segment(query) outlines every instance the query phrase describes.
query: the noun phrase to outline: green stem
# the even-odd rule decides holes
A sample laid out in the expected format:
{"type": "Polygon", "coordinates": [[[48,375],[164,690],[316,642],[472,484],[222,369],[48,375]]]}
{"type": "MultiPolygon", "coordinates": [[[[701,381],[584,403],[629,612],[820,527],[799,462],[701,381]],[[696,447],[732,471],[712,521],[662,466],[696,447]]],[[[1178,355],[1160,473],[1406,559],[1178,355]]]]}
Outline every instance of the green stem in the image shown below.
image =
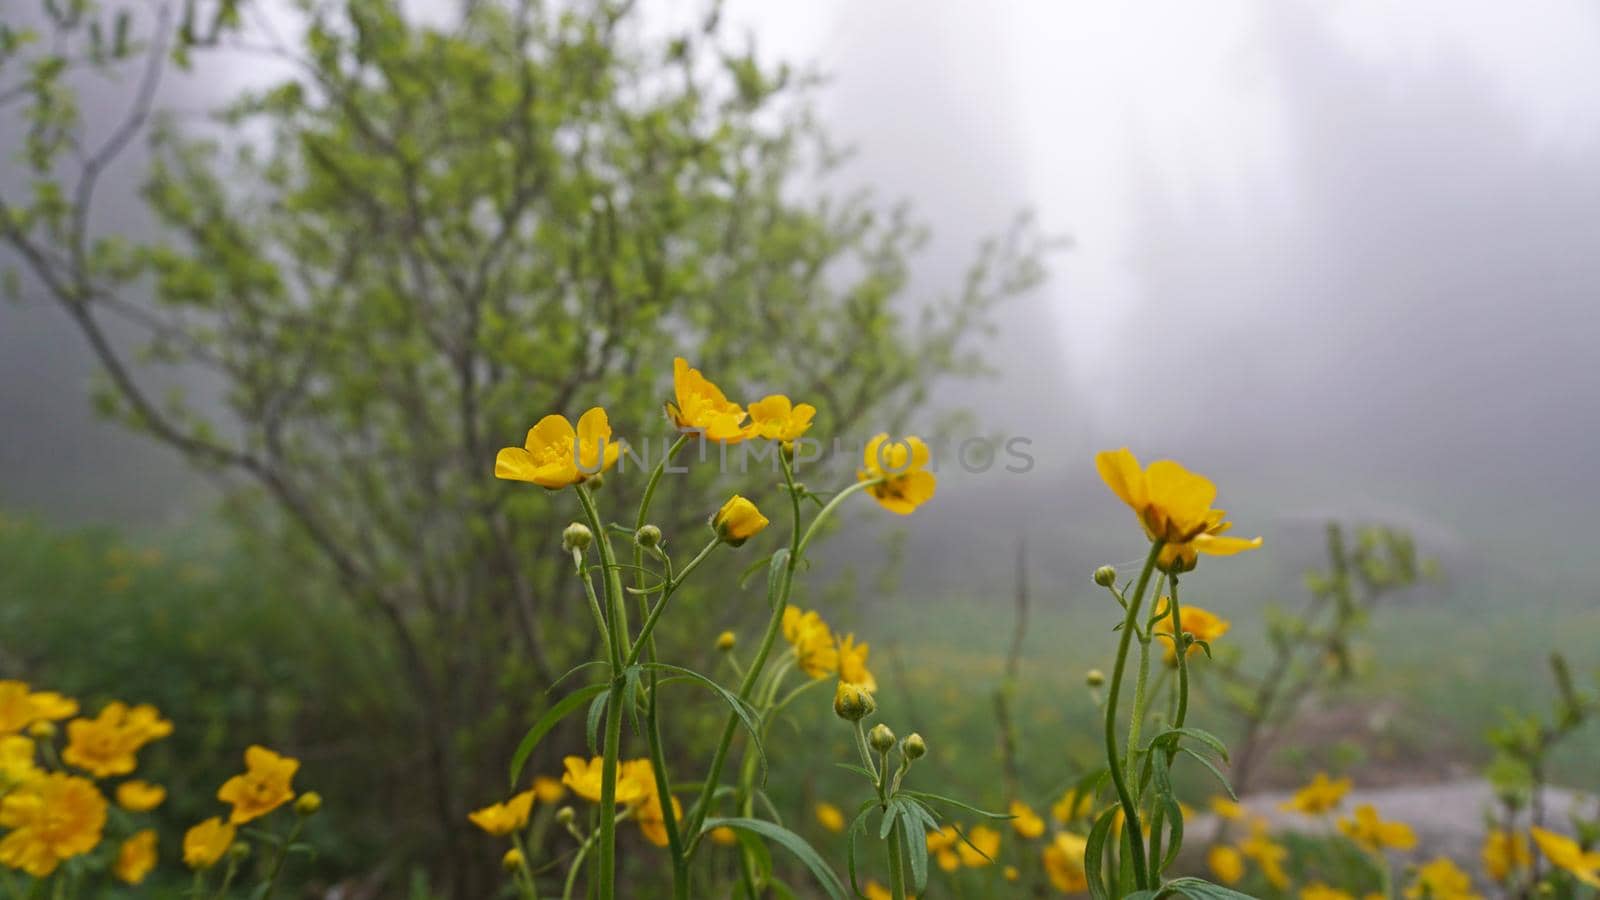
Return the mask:
{"type": "MultiPolygon", "coordinates": [[[[1167,581],[1170,591],[1170,613],[1177,662],[1178,680],[1175,692],[1176,705],[1171,728],[1183,728],[1187,713],[1189,685],[1186,660],[1189,651],[1184,641],[1179,594],[1178,576],[1169,574],[1167,581]]],[[[1152,830],[1150,859],[1152,883],[1159,883],[1161,878],[1162,819],[1165,811],[1158,807],[1155,813],[1152,830]]],[[[1175,744],[1165,752],[1169,769],[1177,753],[1175,744]]]]}
{"type": "Polygon", "coordinates": [[[278,881],[287,858],[289,850],[303,829],[306,820],[302,817],[297,817],[295,824],[281,846],[275,859],[264,891],[261,896],[261,900],[270,900],[274,895],[278,881]]]}
{"type": "Polygon", "coordinates": [[[650,642],[649,654],[653,662],[654,652],[652,633],[666,606],[668,600],[689,575],[707,559],[714,550],[721,546],[722,542],[714,538],[663,588],[661,597],[650,611],[642,626],[634,647],[626,663],[629,667],[637,661],[647,642],[650,642]]]}
{"type": "MultiPolygon", "coordinates": [[[[1105,746],[1109,770],[1124,813],[1124,827],[1130,835],[1141,835],[1141,829],[1138,808],[1129,789],[1122,762],[1119,757],[1116,730],[1118,700],[1131,641],[1138,624],[1138,613],[1163,542],[1153,541],[1133,596],[1126,600],[1126,614],[1106,703],[1105,732],[1105,746]]],[[[1148,887],[1148,873],[1145,867],[1143,837],[1129,841],[1137,887],[1142,890],[1148,887]]]]}
{"type": "MultiPolygon", "coordinates": [[[[583,863],[589,851],[592,847],[598,835],[598,831],[590,834],[579,847],[573,858],[563,889],[562,900],[571,900],[576,880],[577,873],[583,868],[583,863]]],[[[602,816],[602,820],[606,818],[615,818],[612,816],[602,816]]]]}
{"type": "Polygon", "coordinates": [[[903,869],[904,863],[902,857],[902,823],[897,821],[891,831],[889,838],[890,871],[891,893],[895,900],[906,900],[907,896],[903,869]]]}
{"type": "Polygon", "coordinates": [[[625,679],[623,660],[628,639],[626,616],[621,599],[621,581],[607,533],[588,487],[580,484],[575,489],[596,538],[604,574],[610,625],[611,686],[606,709],[606,728],[603,755],[599,830],[599,891],[600,900],[615,900],[615,796],[620,749],[625,679]]]}

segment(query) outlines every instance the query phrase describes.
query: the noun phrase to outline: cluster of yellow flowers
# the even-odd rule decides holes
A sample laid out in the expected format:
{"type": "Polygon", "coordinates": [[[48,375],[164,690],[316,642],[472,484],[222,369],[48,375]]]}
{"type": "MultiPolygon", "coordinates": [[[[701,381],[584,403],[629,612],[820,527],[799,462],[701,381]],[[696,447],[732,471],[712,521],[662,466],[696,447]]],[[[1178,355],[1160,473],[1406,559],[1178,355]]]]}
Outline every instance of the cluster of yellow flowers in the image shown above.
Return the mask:
{"type": "Polygon", "coordinates": [[[781,625],[784,638],[790,645],[798,667],[808,676],[816,680],[837,674],[839,680],[870,692],[878,691],[877,681],[866,665],[871,648],[865,642],[857,644],[853,632],[838,638],[816,610],[806,611],[790,605],[783,613],[781,625]]]}

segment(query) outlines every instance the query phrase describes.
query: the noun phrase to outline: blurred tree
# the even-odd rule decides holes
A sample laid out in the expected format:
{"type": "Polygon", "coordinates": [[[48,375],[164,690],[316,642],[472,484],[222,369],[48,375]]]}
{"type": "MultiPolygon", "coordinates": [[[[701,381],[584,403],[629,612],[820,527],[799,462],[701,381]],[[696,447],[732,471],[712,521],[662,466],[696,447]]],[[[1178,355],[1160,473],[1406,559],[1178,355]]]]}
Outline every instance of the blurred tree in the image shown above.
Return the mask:
{"type": "MultiPolygon", "coordinates": [[[[808,99],[818,80],[729,47],[715,6],[694,29],[652,39],[629,3],[480,0],[445,25],[409,19],[395,0],[302,1],[293,44],[235,2],[103,8],[84,0],[46,0],[45,35],[7,24],[0,32],[0,100],[24,125],[2,139],[31,171],[32,192],[0,198],[0,233],[47,295],[76,323],[107,375],[95,399],[106,414],[228,477],[251,512],[252,536],[310,560],[371,618],[371,642],[393,659],[415,719],[383,726],[414,741],[414,753],[381,762],[409,774],[457,893],[467,892],[461,824],[470,805],[498,795],[500,763],[543,686],[591,653],[555,549],[569,510],[533,490],[492,480],[492,458],[543,414],[605,404],[620,434],[659,453],[661,432],[642,434],[642,423],[659,421],[673,355],[683,353],[728,387],[782,389],[819,405],[821,435],[892,426],[925,399],[937,378],[982,370],[970,339],[986,329],[995,303],[1036,283],[1044,242],[1026,219],[979,250],[966,281],[946,299],[913,305],[900,296],[922,234],[904,207],[883,208],[867,192],[831,197],[817,185],[844,160],[814,120],[808,99]],[[153,115],[163,70],[204,49],[232,60],[264,56],[288,76],[196,125],[153,115]],[[161,227],[154,234],[98,234],[94,198],[107,167],[148,125],[155,157],[142,194],[161,227]],[[125,91],[124,117],[112,123],[82,121],[73,89],[125,91]],[[168,389],[160,369],[203,372],[219,399],[196,402],[168,389]]],[[[667,497],[657,506],[669,535],[704,515],[667,497]]],[[[624,475],[607,492],[634,490],[624,475]]]]}

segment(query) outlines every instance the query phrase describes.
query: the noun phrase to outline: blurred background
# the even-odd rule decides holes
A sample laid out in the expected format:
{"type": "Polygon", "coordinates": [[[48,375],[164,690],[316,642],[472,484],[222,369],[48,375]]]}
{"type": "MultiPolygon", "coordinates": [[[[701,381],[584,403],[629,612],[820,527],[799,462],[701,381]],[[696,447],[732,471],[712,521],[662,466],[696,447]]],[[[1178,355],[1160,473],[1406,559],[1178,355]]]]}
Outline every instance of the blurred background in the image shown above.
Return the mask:
{"type": "MultiPolygon", "coordinates": [[[[1592,2],[1458,3],[959,4],[892,0],[875,3],[641,3],[619,27],[645,56],[715,22],[721,57],[825,76],[804,94],[818,124],[849,156],[824,173],[796,169],[777,195],[796,206],[865,189],[882,210],[905,200],[928,240],[907,252],[883,303],[904,329],[969,283],[976,249],[995,234],[1022,241],[981,319],[955,322],[955,341],[987,363],[980,376],[953,362],[860,375],[908,392],[888,411],[847,423],[857,443],[887,422],[951,437],[1025,438],[1036,464],[1028,473],[968,472],[942,456],[938,498],[909,522],[862,507],[824,550],[848,575],[801,600],[870,639],[886,682],[885,693],[934,691],[920,706],[961,710],[922,733],[975,758],[993,754],[981,727],[1006,649],[1010,616],[1024,542],[1033,621],[1024,645],[1025,672],[1044,678],[1101,664],[1112,615],[1087,579],[1094,566],[1139,555],[1126,513],[1093,473],[1095,450],[1127,445],[1143,458],[1173,457],[1213,478],[1238,530],[1265,537],[1266,549],[1196,575],[1196,597],[1238,623],[1241,642],[1262,632],[1245,624],[1269,602],[1295,599],[1303,569],[1319,564],[1326,521],[1404,528],[1443,573],[1374,623],[1365,688],[1330,706],[1389,696],[1388,719],[1422,722],[1464,771],[1483,762],[1481,731],[1547,689],[1542,658],[1556,648],[1586,672],[1600,661],[1599,563],[1587,545],[1600,493],[1600,379],[1592,356],[1600,319],[1600,11],[1592,2]]],[[[372,769],[340,721],[400,721],[383,739],[402,744],[420,699],[391,670],[414,665],[341,602],[341,581],[291,527],[282,540],[259,483],[99,415],[90,397],[105,378],[83,330],[12,242],[0,249],[0,263],[18,271],[18,299],[0,309],[0,543],[1,669],[87,696],[144,690],[204,731],[189,748],[232,757],[248,731],[303,752],[308,774],[351,796],[382,790],[395,771],[372,769]]],[[[242,33],[196,49],[189,70],[172,69],[153,94],[166,126],[236,144],[280,142],[294,116],[217,124],[210,113],[302,74],[293,63],[241,48],[267,40],[302,41],[307,11],[258,0],[244,7],[242,33]]],[[[683,353],[737,394],[786,387],[784,363],[757,361],[765,346],[695,324],[694,295],[614,372],[656,385],[639,409],[665,399],[672,356],[683,353]]],[[[176,228],[171,206],[152,214],[148,176],[163,155],[140,135],[100,175],[92,233],[135,241],[176,228]]],[[[229,383],[189,360],[150,371],[154,395],[177,386],[226,439],[259,447],[229,383]]],[[[123,79],[78,79],[84,129],[106,131],[126,107],[137,65],[123,79]]],[[[518,372],[530,400],[506,403],[505,427],[480,437],[491,453],[547,410],[542,372],[518,372]]],[[[824,320],[801,287],[766,296],[755,281],[742,309],[783,321],[824,320]]],[[[332,816],[337,859],[357,869],[380,865],[382,841],[332,816]]],[[[1418,736],[1371,723],[1356,752],[1403,760],[1418,736]]],[[[1044,701],[1023,719],[1042,742],[1072,741],[1074,719],[1044,701]]],[[[825,330],[803,330],[789,354],[856,370],[825,330]]],[[[464,12],[446,4],[406,3],[398,17],[451,30],[464,12]]],[[[0,195],[25,196],[39,174],[9,157],[0,169],[0,195]]],[[[158,260],[118,287],[145,303],[163,271],[158,260]]],[[[14,105],[0,110],[7,152],[20,155],[25,123],[14,105]]],[[[1028,777],[1052,785],[1072,773],[1039,753],[1028,777]]],[[[19,27],[45,20],[23,0],[11,0],[0,19],[19,27]]],[[[755,621],[735,603],[706,599],[730,628],[755,621]]],[[[229,185],[229,157],[217,163],[223,190],[273,183],[271,170],[229,185]]],[[[494,773],[510,750],[458,743],[494,773]]],[[[108,333],[135,357],[137,324],[113,320],[108,333]]],[[[564,411],[612,401],[596,384],[564,411]]],[[[497,716],[525,724],[522,702],[508,700],[497,716]]],[[[445,838],[419,824],[413,840],[432,847],[445,838]]],[[[426,137],[442,124],[396,118],[426,137]]],[[[520,672],[506,684],[537,685],[538,673],[520,672]]],[[[1286,761],[1276,787],[1302,775],[1286,761]]]]}

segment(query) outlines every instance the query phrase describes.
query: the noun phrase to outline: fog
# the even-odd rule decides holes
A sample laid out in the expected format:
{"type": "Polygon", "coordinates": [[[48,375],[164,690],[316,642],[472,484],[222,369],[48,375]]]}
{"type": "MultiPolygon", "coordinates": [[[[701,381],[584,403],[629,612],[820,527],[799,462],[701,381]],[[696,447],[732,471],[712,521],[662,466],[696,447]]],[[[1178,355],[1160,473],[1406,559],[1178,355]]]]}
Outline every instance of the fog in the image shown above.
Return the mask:
{"type": "MultiPolygon", "coordinates": [[[[973,560],[992,560],[1016,533],[1055,549],[1040,566],[1070,568],[1127,554],[1103,523],[1124,514],[1093,476],[1092,451],[1127,444],[1143,457],[1171,456],[1215,477],[1240,528],[1273,539],[1328,516],[1398,521],[1453,560],[1494,548],[1502,584],[1531,576],[1573,586],[1600,572],[1581,547],[1600,489],[1587,464],[1600,456],[1600,378],[1590,352],[1600,328],[1600,8],[1592,4],[1338,4],[1251,2],[1200,5],[974,4],[914,2],[775,4],[745,0],[727,11],[772,55],[816,62],[834,78],[821,97],[826,121],[860,152],[838,186],[870,185],[885,198],[912,198],[935,236],[917,272],[912,300],[953,287],[975,243],[1030,207],[1048,231],[1071,239],[1042,290],[1004,310],[993,381],[949,387],[940,402],[975,408],[986,432],[1030,437],[1039,466],[1025,475],[942,473],[941,496],[910,537],[911,582],[970,588],[973,560]]],[[[60,312],[40,304],[0,310],[0,503],[71,521],[171,522],[206,496],[165,452],[92,421],[83,389],[91,367],[60,312]]],[[[175,83],[169,101],[198,105],[215,90],[175,83]]],[[[664,21],[699,6],[675,1],[651,10],[664,21]]],[[[1247,577],[1264,577],[1274,562],[1243,563],[1247,577]]]]}

